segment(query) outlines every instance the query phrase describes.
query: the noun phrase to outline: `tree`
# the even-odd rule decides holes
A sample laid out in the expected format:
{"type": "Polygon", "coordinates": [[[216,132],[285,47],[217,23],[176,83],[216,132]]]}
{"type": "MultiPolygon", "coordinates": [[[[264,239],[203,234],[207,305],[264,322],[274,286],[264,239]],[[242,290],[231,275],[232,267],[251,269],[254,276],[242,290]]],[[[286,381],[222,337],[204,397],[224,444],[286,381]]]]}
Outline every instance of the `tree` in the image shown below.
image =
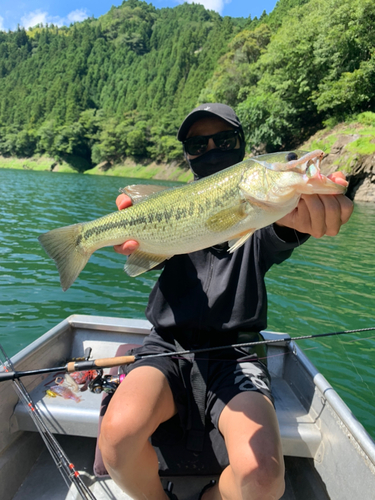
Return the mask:
{"type": "Polygon", "coordinates": [[[311,0],[309,4],[291,10],[279,29],[272,38],[265,53],[259,58],[258,67],[260,77],[257,83],[249,89],[245,98],[238,107],[239,114],[248,121],[246,125],[249,141],[253,144],[260,142],[265,143],[268,150],[272,150],[276,147],[293,147],[319,128],[324,120],[331,116],[339,118],[373,107],[375,103],[373,82],[374,74],[373,51],[375,43],[372,25],[375,18],[375,7],[370,0],[331,0],[327,2],[323,0],[311,0]]]}
{"type": "Polygon", "coordinates": [[[77,155],[89,161],[120,161],[128,155],[151,155],[153,159],[168,159],[178,157],[179,146],[174,137],[181,120],[198,102],[219,101],[234,106],[243,120],[248,142],[256,150],[292,147],[320,127],[327,118],[343,119],[349,114],[375,109],[374,64],[375,33],[373,28],[375,17],[375,3],[368,0],[279,0],[273,12],[258,19],[224,18],[198,4],[181,4],[172,9],[157,9],[147,2],[128,0],[98,19],[89,19],[68,27],[38,26],[28,30],[20,29],[8,33],[0,32],[0,121],[2,125],[1,148],[14,155],[19,151],[32,151],[35,136],[36,151],[53,155],[77,155]]]}

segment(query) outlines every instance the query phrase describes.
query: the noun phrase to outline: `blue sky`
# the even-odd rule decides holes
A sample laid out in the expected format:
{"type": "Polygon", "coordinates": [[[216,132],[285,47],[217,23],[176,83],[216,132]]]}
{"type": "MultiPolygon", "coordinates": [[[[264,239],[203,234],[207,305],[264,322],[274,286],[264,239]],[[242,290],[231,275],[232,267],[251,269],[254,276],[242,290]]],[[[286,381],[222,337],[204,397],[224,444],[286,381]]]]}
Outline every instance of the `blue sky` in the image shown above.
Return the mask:
{"type": "MultiPolygon", "coordinates": [[[[73,22],[84,20],[88,16],[98,17],[108,12],[112,5],[119,6],[123,0],[11,0],[0,0],[0,30],[15,30],[18,24],[26,28],[39,23],[53,23],[59,25],[68,25],[73,22]]],[[[215,10],[224,16],[241,17],[259,17],[265,9],[267,13],[272,12],[277,0],[228,0],[195,0],[195,3],[201,3],[208,9],[215,10]]],[[[152,4],[157,8],[174,7],[185,0],[145,0],[152,4]]],[[[187,0],[190,4],[193,0],[187,0]]]]}

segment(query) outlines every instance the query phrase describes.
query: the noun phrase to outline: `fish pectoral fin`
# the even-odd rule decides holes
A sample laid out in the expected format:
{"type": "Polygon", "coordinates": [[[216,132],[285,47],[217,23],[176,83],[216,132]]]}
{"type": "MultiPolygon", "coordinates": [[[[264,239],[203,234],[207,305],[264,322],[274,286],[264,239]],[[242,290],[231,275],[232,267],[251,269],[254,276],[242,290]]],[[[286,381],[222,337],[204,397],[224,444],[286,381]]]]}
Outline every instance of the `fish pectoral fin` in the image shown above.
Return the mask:
{"type": "Polygon", "coordinates": [[[131,198],[133,204],[139,203],[147,198],[152,195],[159,192],[170,188],[171,187],[156,185],[148,184],[144,185],[140,184],[141,185],[131,185],[120,189],[119,191],[125,194],[131,198]]]}
{"type": "Polygon", "coordinates": [[[130,276],[133,277],[137,276],[151,269],[160,264],[171,257],[171,255],[162,255],[152,254],[138,250],[137,250],[128,257],[124,267],[125,272],[130,276]]]}
{"type": "Polygon", "coordinates": [[[206,226],[210,231],[215,232],[221,232],[231,228],[232,227],[243,220],[247,216],[246,207],[246,201],[244,201],[235,206],[227,208],[210,217],[206,222],[206,226]]]}
{"type": "Polygon", "coordinates": [[[244,233],[237,238],[231,239],[228,243],[229,247],[227,252],[232,253],[243,245],[252,235],[255,231],[257,229],[250,229],[250,230],[244,233]]]}

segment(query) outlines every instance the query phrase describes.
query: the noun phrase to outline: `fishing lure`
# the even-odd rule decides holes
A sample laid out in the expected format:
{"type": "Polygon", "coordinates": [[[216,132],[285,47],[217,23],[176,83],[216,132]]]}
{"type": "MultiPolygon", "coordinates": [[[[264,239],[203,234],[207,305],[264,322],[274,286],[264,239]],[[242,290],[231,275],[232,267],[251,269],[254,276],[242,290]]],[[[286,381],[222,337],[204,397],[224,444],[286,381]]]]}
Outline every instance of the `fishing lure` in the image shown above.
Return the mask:
{"type": "Polygon", "coordinates": [[[82,400],[80,396],[76,395],[70,388],[63,385],[63,384],[59,384],[51,387],[50,390],[51,391],[65,399],[71,399],[78,403],[82,400]]]}
{"type": "Polygon", "coordinates": [[[98,375],[99,372],[96,370],[87,370],[83,371],[72,372],[71,377],[79,386],[79,392],[83,392],[87,390],[91,381],[95,379],[98,375]]]}

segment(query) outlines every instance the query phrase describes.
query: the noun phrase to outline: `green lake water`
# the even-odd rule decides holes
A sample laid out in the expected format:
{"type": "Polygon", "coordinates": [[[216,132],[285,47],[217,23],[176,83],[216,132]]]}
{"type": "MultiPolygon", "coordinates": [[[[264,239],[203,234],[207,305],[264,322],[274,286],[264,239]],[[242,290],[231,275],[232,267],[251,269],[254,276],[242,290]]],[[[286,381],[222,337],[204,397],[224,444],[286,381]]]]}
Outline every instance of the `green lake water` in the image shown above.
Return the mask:
{"type": "MultiPolygon", "coordinates": [[[[37,236],[50,229],[96,218],[116,210],[115,199],[121,186],[143,182],[133,179],[0,169],[0,341],[11,356],[72,313],[135,318],[143,318],[148,296],[159,273],[155,271],[130,279],[123,271],[124,257],[107,248],[96,252],[73,286],[66,292],[62,292],[54,263],[47,257],[37,241],[37,236]]],[[[375,206],[370,204],[356,204],[352,218],[336,238],[311,239],[295,251],[289,260],[271,269],[266,277],[269,296],[269,318],[268,329],[293,335],[306,335],[362,328],[375,327],[375,206]]],[[[375,439],[375,331],[314,340],[299,341],[299,345],[338,392],[367,430],[375,439]]]]}

